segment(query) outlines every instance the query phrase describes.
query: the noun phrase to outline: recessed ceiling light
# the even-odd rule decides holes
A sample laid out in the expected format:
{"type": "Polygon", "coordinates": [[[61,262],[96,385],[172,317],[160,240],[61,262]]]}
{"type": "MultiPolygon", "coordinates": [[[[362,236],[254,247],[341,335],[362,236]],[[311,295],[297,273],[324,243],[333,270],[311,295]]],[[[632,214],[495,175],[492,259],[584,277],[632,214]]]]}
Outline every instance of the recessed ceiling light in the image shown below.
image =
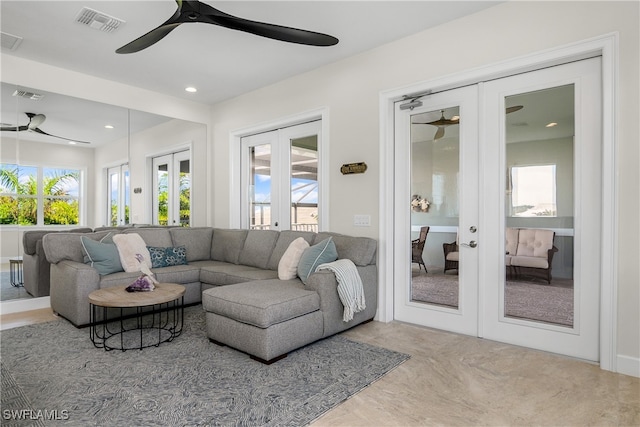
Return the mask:
{"type": "Polygon", "coordinates": [[[192,93],[198,92],[196,91],[198,90],[194,87],[190,86],[185,88],[185,91],[192,93]]]}
{"type": "Polygon", "coordinates": [[[558,125],[558,123],[552,122],[550,123],[549,123],[544,127],[551,128],[549,127],[554,127],[558,125]]]}
{"type": "Polygon", "coordinates": [[[106,129],[114,129],[114,126],[109,124],[108,124],[104,126],[106,129]]]}
{"type": "Polygon", "coordinates": [[[74,141],[68,141],[68,144],[71,145],[75,145],[78,144],[74,141]]]}

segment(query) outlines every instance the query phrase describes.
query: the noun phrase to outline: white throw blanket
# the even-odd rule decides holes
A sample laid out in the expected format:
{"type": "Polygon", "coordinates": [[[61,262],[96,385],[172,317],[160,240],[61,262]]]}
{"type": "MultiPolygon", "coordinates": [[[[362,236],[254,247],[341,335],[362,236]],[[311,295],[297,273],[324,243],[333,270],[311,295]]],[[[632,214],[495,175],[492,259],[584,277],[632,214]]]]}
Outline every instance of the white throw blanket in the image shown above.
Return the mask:
{"type": "Polygon", "coordinates": [[[343,317],[343,321],[347,322],[353,319],[354,314],[363,310],[366,308],[363,286],[361,278],[354,263],[348,259],[341,259],[333,262],[322,264],[317,267],[316,271],[326,269],[333,271],[336,276],[338,284],[337,290],[341,301],[344,307],[343,317]]]}

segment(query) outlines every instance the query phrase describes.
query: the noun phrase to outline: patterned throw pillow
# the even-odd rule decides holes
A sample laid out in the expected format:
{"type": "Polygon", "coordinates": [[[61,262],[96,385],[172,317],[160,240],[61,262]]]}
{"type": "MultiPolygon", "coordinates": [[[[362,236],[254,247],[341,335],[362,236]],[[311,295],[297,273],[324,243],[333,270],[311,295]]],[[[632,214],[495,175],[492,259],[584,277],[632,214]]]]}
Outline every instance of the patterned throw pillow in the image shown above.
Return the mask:
{"type": "Polygon", "coordinates": [[[152,264],[152,268],[156,268],[187,264],[186,253],[186,246],[170,247],[154,247],[146,246],[150,254],[152,264]]]}

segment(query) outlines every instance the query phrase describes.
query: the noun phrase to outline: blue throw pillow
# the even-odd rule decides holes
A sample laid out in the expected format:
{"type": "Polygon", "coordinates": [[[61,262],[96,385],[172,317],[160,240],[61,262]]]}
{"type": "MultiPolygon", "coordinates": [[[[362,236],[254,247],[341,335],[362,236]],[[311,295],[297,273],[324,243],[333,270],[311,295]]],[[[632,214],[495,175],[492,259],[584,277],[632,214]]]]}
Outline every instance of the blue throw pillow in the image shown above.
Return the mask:
{"type": "Polygon", "coordinates": [[[330,237],[317,244],[306,249],[303,253],[298,265],[298,275],[304,284],[307,284],[307,280],[310,275],[315,272],[317,267],[321,264],[335,261],[338,255],[335,244],[330,237]]]}
{"type": "Polygon", "coordinates": [[[85,253],[84,258],[84,262],[97,270],[100,275],[104,275],[124,271],[120,260],[119,253],[116,246],[111,238],[111,232],[100,241],[96,241],[88,237],[81,236],[82,245],[85,253]]]}
{"type": "Polygon", "coordinates": [[[158,268],[179,265],[183,265],[187,264],[186,253],[186,246],[170,247],[154,247],[146,246],[149,251],[152,265],[152,268],[158,268]]]}

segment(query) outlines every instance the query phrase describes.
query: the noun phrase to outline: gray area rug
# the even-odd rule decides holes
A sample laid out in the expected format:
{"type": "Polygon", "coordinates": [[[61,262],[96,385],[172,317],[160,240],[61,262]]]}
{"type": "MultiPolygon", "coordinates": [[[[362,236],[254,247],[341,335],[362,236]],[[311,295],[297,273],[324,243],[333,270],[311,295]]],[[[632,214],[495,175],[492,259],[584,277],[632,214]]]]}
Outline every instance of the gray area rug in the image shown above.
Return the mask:
{"type": "MultiPolygon", "coordinates": [[[[573,305],[573,287],[553,286],[533,282],[517,281],[506,281],[505,310],[507,316],[515,317],[568,326],[572,326],[574,314],[573,305]]],[[[412,300],[454,307],[458,307],[458,277],[454,275],[432,274],[416,274],[412,279],[412,300]]]]}
{"type": "MultiPolygon", "coordinates": [[[[49,322],[0,332],[2,364],[2,410],[31,410],[35,417],[57,417],[59,421],[44,421],[44,425],[87,426],[191,426],[200,425],[223,426],[299,426],[306,425],[408,359],[408,355],[334,336],[290,353],[286,358],[268,366],[253,360],[243,353],[211,343],[206,337],[204,315],[201,306],[185,308],[185,326],[182,334],[172,342],[142,350],[108,352],[94,347],[89,338],[89,329],[77,329],[65,321],[49,322]]],[[[11,425],[34,425],[34,421],[27,421],[11,425]]],[[[10,425],[9,420],[3,419],[2,425],[10,425]]]]}

